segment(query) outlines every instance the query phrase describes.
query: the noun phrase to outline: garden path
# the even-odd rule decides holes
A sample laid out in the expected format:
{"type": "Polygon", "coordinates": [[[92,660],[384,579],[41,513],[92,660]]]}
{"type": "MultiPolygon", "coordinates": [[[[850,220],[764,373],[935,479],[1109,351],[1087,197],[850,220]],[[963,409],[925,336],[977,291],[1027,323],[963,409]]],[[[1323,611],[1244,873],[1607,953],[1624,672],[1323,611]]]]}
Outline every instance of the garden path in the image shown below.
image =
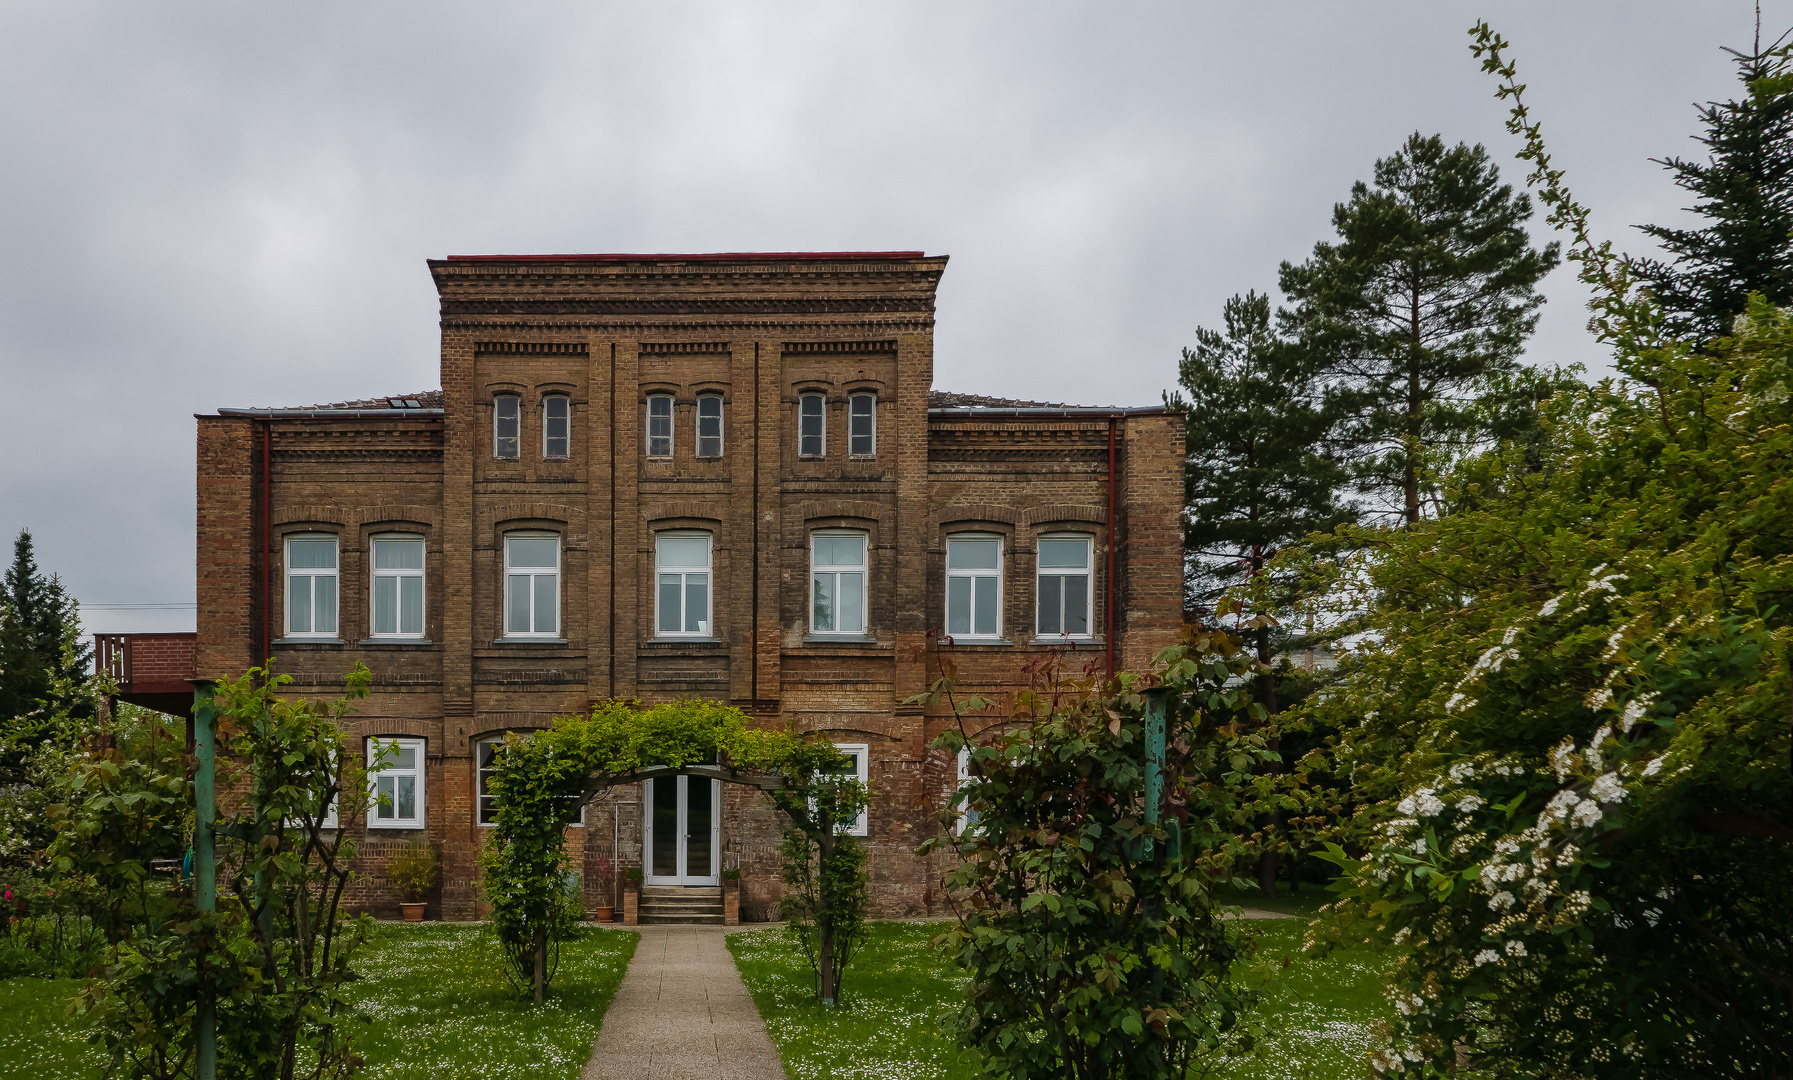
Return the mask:
{"type": "Polygon", "coordinates": [[[642,937],[595,1043],[582,1080],[785,1080],[780,1058],[725,946],[723,926],[648,925],[637,927],[642,937]]]}

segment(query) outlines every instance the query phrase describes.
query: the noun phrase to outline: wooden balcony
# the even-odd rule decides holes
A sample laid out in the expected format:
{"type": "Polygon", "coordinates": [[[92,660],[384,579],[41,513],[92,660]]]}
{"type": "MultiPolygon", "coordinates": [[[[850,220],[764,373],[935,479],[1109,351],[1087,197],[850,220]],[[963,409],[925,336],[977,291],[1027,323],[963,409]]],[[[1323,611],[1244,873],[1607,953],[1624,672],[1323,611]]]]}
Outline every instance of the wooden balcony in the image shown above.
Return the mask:
{"type": "Polygon", "coordinates": [[[95,634],[95,660],[97,673],[111,677],[118,687],[117,697],[130,703],[179,716],[190,715],[196,664],[197,634],[183,633],[95,634]]]}

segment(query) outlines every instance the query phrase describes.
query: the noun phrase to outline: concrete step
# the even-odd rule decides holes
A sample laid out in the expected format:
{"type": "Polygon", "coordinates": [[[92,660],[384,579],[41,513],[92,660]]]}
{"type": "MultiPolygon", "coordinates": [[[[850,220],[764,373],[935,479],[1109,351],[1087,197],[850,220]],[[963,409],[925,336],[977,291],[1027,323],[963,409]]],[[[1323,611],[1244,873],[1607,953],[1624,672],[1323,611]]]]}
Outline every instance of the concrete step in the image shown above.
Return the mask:
{"type": "Polygon", "coordinates": [[[645,885],[640,888],[640,895],[643,900],[652,897],[708,897],[720,900],[722,892],[720,886],[705,886],[645,885]]]}
{"type": "Polygon", "coordinates": [[[663,914],[642,909],[638,914],[638,923],[643,925],[666,924],[695,925],[722,925],[725,917],[720,912],[713,914],[663,914]]]}

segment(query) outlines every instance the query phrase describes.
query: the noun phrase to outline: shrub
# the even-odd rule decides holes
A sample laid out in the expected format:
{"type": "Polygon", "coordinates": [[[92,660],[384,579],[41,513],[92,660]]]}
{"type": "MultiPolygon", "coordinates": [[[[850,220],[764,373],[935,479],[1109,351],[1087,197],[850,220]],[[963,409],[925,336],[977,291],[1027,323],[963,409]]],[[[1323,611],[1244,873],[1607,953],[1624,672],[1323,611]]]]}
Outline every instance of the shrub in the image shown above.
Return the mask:
{"type": "Polygon", "coordinates": [[[387,860],[387,877],[406,899],[413,902],[421,900],[436,884],[439,872],[440,858],[438,850],[424,837],[415,837],[387,860]]]}

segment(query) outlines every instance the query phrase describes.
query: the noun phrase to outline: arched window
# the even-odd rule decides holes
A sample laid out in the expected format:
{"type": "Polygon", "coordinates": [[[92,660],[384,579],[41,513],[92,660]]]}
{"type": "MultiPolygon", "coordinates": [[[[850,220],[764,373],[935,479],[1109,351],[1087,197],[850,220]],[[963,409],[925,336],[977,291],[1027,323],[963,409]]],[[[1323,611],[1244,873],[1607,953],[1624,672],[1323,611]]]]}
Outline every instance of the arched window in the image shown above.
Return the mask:
{"type": "Polygon", "coordinates": [[[710,534],[699,532],[671,532],[660,534],[656,539],[656,637],[711,637],[711,586],[712,546],[710,534]]]}
{"type": "Polygon", "coordinates": [[[570,456],[570,399],[564,395],[549,395],[543,399],[543,457],[547,459],[564,459],[570,456]]]}
{"type": "Polygon", "coordinates": [[[520,398],[514,394],[499,394],[494,399],[494,457],[501,459],[517,459],[520,452],[520,398]]]}
{"type": "Polygon", "coordinates": [[[819,458],[825,455],[825,396],[818,392],[801,394],[799,414],[799,457],[819,458]]]}

